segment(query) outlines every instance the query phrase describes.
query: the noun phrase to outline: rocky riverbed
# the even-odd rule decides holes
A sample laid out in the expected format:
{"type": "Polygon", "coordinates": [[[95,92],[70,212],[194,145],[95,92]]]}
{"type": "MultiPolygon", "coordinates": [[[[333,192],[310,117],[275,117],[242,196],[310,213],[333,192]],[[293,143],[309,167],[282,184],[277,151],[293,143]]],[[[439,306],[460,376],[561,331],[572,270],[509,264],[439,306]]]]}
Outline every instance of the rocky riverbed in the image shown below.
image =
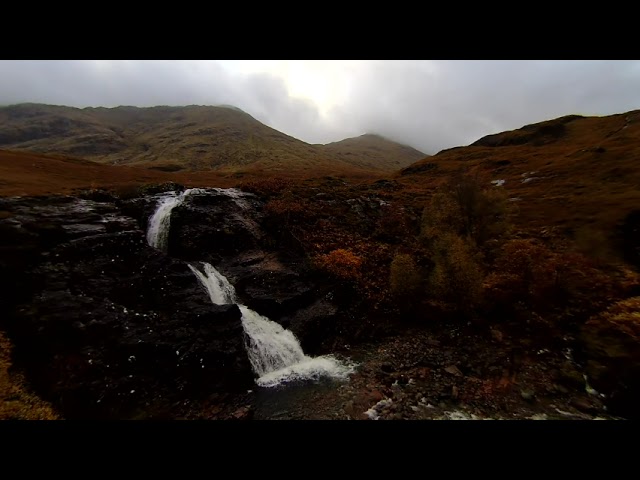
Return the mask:
{"type": "Polygon", "coordinates": [[[266,419],[371,420],[547,420],[615,419],[620,418],[609,414],[602,395],[590,386],[568,352],[528,349],[522,344],[496,334],[487,336],[471,329],[453,330],[442,328],[426,332],[422,329],[407,331],[379,342],[346,348],[341,351],[360,364],[348,383],[323,382],[282,387],[275,389],[253,389],[245,396],[243,405],[226,417],[266,419]]]}

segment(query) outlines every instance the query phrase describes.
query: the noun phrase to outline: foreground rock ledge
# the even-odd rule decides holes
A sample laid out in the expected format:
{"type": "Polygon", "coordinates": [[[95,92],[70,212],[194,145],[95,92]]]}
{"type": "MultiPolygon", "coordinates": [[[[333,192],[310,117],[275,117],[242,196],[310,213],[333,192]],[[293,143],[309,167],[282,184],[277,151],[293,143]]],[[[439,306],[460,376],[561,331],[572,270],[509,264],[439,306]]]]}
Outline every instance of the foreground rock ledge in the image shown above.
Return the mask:
{"type": "Polygon", "coordinates": [[[14,358],[40,395],[54,404],[66,418],[160,418],[174,416],[178,405],[224,391],[242,391],[254,383],[244,346],[240,312],[236,305],[212,306],[185,263],[163,254],[147,246],[144,233],[132,218],[121,216],[113,204],[66,197],[33,199],[4,199],[0,201],[0,210],[6,212],[0,220],[2,287],[7,294],[2,300],[2,310],[10,312],[3,322],[15,345],[14,358]]]}

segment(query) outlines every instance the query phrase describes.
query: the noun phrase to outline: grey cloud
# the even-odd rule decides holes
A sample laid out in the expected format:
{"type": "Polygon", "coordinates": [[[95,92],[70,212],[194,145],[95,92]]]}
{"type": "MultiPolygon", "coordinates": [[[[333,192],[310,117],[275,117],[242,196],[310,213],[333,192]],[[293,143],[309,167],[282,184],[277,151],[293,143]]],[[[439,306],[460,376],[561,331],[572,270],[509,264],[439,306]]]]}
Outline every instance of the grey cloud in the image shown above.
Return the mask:
{"type": "Polygon", "coordinates": [[[298,138],[304,139],[309,130],[322,129],[317,109],[309,100],[291,98],[282,79],[266,73],[259,73],[248,75],[232,74],[214,62],[200,63],[189,61],[118,61],[100,64],[82,61],[1,61],[0,66],[0,104],[27,102],[58,104],[79,107],[133,105],[137,106],[207,104],[230,104],[239,107],[259,120],[298,138]]]}
{"type": "Polygon", "coordinates": [[[601,115],[620,113],[640,107],[640,80],[639,61],[436,61],[433,69],[425,69],[423,62],[408,63],[390,62],[372,64],[369,70],[362,73],[362,89],[340,108],[342,121],[356,122],[363,127],[405,142],[427,153],[433,153],[441,149],[470,143],[483,136],[568,114],[601,115]]]}
{"type": "Polygon", "coordinates": [[[209,75],[213,81],[208,84],[201,83],[201,76],[185,62],[157,61],[119,61],[101,65],[92,62],[70,60],[72,61],[0,61],[0,103],[37,102],[75,106],[108,106],[128,105],[149,106],[163,104],[187,104],[206,100],[210,102],[216,95],[211,93],[217,90],[229,90],[229,85],[220,66],[213,65],[219,75],[209,75]]]}
{"type": "Polygon", "coordinates": [[[351,90],[346,99],[323,116],[312,101],[291,97],[282,78],[266,73],[243,74],[231,72],[215,62],[171,61],[128,61],[105,64],[81,61],[0,61],[0,103],[37,102],[78,106],[225,104],[235,105],[272,127],[311,143],[324,143],[366,133],[377,133],[429,153],[455,146],[468,144],[485,135],[568,114],[607,115],[640,108],[640,61],[356,61],[352,70],[351,90]]]}

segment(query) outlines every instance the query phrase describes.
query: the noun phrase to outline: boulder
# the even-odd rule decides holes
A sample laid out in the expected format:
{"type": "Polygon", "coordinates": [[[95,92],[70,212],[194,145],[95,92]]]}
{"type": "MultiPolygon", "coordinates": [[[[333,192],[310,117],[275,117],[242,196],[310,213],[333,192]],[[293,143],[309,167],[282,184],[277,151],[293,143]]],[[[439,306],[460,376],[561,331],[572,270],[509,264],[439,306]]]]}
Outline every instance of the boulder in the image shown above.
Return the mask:
{"type": "Polygon", "coordinates": [[[215,265],[226,257],[238,255],[245,251],[259,248],[263,233],[259,225],[261,208],[262,204],[252,194],[230,195],[228,190],[209,189],[202,193],[194,193],[187,196],[182,204],[174,208],[171,215],[171,225],[168,244],[168,253],[173,256],[188,260],[205,260],[215,265]]]}

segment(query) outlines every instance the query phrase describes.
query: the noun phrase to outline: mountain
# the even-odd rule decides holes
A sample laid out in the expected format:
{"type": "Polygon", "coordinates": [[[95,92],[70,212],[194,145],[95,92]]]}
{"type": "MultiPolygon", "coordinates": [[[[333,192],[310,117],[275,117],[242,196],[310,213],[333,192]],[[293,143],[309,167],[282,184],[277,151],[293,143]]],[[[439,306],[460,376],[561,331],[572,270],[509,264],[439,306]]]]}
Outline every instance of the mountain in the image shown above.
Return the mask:
{"type": "Polygon", "coordinates": [[[425,154],[411,147],[397,143],[375,134],[366,134],[358,137],[345,139],[341,141],[319,146],[325,151],[329,152],[335,157],[340,159],[346,162],[365,167],[382,166],[386,169],[391,170],[397,170],[421,159],[425,157],[425,154]]]}
{"type": "Polygon", "coordinates": [[[425,155],[381,137],[367,135],[324,146],[308,144],[267,126],[236,107],[228,106],[197,106],[175,107],[162,106],[146,108],[124,106],[115,108],[78,108],[37,104],[20,104],[0,108],[0,148],[69,155],[116,165],[133,165],[167,171],[216,169],[222,167],[245,167],[249,165],[270,169],[285,169],[293,166],[303,168],[321,166],[354,167],[381,170],[398,169],[425,155]]]}
{"type": "Polygon", "coordinates": [[[611,231],[622,218],[640,206],[640,118],[640,109],[621,114],[599,117],[572,115],[525,126],[519,129],[486,136],[467,146],[444,150],[431,157],[425,158],[401,170],[397,177],[404,183],[425,192],[462,170],[475,174],[487,182],[500,183],[520,210],[520,217],[531,226],[554,224],[562,229],[586,226],[611,231]]]}

